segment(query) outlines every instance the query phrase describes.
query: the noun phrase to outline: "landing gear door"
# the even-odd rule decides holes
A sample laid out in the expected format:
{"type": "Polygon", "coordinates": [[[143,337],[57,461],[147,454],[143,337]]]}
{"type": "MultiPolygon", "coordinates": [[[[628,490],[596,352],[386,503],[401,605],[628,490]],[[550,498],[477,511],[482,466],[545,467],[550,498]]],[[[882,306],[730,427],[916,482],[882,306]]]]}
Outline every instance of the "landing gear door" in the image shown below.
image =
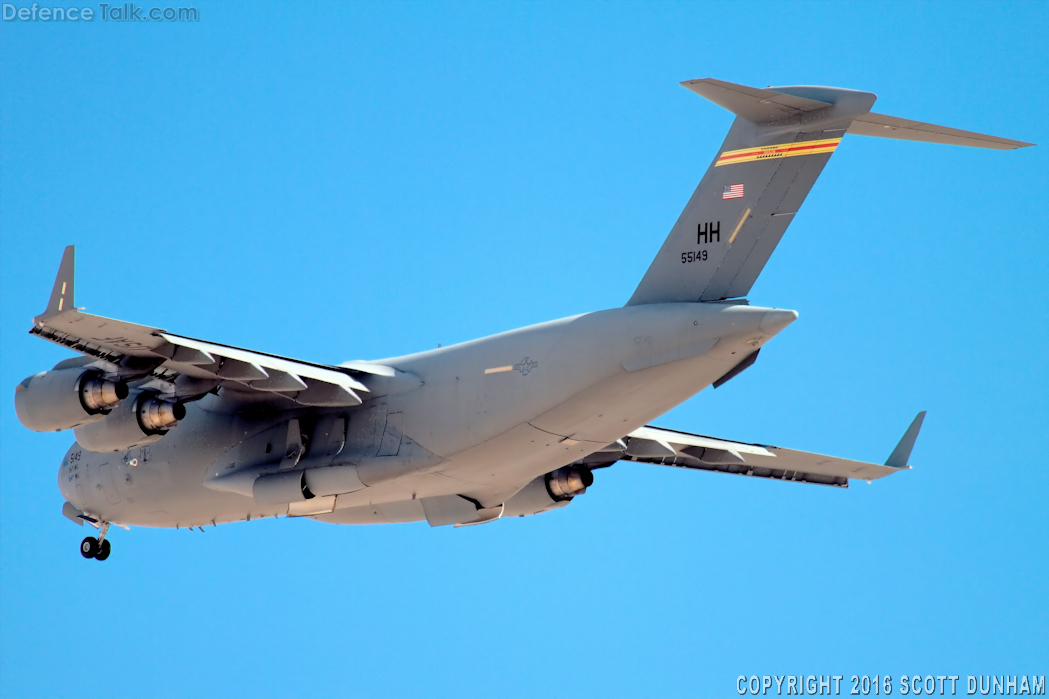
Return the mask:
{"type": "Polygon", "coordinates": [[[387,420],[387,406],[384,400],[376,400],[353,411],[350,417],[345,450],[342,450],[346,454],[360,456],[374,456],[381,447],[387,420]]]}
{"type": "Polygon", "coordinates": [[[347,422],[345,417],[332,415],[326,415],[321,418],[313,429],[306,457],[299,464],[299,468],[312,468],[330,465],[339,454],[344,450],[346,443],[346,428],[347,422]]]}
{"type": "Polygon", "coordinates": [[[282,426],[285,430],[283,453],[280,464],[279,470],[288,470],[294,468],[298,463],[302,457],[305,449],[300,428],[300,424],[298,419],[291,419],[282,426]]]}
{"type": "Polygon", "coordinates": [[[307,456],[311,461],[315,459],[325,459],[337,456],[343,450],[346,440],[346,419],[342,417],[329,415],[323,417],[318,423],[314,429],[309,451],[307,456]]]}
{"type": "Polygon", "coordinates": [[[388,414],[381,444],[376,456],[397,456],[401,446],[403,422],[403,413],[399,412],[394,412],[388,414]]]}

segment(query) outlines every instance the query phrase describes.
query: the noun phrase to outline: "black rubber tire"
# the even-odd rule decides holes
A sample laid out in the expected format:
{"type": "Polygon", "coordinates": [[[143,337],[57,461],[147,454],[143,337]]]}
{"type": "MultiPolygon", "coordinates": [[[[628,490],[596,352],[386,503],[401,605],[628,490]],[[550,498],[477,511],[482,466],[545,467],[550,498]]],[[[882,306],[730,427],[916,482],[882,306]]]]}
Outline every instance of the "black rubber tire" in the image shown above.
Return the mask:
{"type": "Polygon", "coordinates": [[[93,537],[87,537],[81,542],[80,551],[84,558],[95,558],[99,550],[98,540],[93,537]]]}
{"type": "Polygon", "coordinates": [[[109,556],[111,551],[111,546],[110,541],[107,539],[105,539],[98,548],[98,550],[95,555],[95,558],[100,561],[106,560],[109,556]]]}

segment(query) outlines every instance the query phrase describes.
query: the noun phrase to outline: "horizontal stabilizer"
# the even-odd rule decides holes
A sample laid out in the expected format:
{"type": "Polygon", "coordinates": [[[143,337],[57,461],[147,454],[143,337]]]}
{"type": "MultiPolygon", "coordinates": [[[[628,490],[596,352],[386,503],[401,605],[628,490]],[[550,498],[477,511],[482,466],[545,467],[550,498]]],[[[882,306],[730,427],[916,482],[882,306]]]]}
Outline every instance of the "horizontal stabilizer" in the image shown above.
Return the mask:
{"type": "Polygon", "coordinates": [[[1035,145],[1030,143],[993,136],[875,113],[868,113],[854,119],[846,132],[848,134],[953,145],[1002,150],[1009,150],[1035,145]]]}
{"type": "Polygon", "coordinates": [[[753,123],[762,123],[775,121],[832,106],[831,103],[782,93],[769,89],[760,89],[710,78],[705,79],[689,80],[679,83],[684,87],[733,113],[753,123]]]}

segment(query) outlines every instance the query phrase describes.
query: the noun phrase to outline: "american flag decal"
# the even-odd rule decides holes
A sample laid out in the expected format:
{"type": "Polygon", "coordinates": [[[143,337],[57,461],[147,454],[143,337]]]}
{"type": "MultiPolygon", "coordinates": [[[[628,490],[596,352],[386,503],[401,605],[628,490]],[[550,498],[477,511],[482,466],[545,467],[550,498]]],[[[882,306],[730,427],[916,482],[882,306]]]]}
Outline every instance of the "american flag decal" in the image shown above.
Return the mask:
{"type": "Polygon", "coordinates": [[[734,184],[724,187],[722,199],[725,200],[740,198],[744,197],[744,186],[741,182],[740,184],[734,184]]]}

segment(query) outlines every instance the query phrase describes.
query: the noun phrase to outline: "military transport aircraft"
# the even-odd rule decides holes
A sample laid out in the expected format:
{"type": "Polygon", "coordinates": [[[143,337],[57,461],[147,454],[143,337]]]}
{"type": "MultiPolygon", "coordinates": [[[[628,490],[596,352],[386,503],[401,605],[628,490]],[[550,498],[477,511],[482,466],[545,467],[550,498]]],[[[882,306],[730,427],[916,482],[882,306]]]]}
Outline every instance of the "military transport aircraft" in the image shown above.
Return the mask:
{"type": "Polygon", "coordinates": [[[556,320],[460,344],[398,357],[330,366],[205,341],[154,328],[82,313],[74,304],[74,247],[66,248],[47,307],[29,332],[82,354],[23,381],[15,391],[16,412],[23,425],[37,431],[73,430],[75,438],[57,473],[65,516],[100,530],[82,541],[81,555],[104,561],[110,554],[109,525],[190,528],[278,516],[302,516],[337,525],[426,521],[431,525],[471,525],[562,508],[593,484],[593,471],[621,460],[847,488],[849,479],[874,480],[906,468],[925,413],[919,413],[883,465],[663,429],[647,423],[710,385],[719,387],[753,364],[766,343],[798,317],[795,311],[751,306],[745,298],[825,165],[846,134],[1007,150],[1031,144],[872,113],[875,94],[829,87],[797,86],[760,89],[704,78],[681,85],[737,115],[723,144],[626,306],[556,320]]]}

